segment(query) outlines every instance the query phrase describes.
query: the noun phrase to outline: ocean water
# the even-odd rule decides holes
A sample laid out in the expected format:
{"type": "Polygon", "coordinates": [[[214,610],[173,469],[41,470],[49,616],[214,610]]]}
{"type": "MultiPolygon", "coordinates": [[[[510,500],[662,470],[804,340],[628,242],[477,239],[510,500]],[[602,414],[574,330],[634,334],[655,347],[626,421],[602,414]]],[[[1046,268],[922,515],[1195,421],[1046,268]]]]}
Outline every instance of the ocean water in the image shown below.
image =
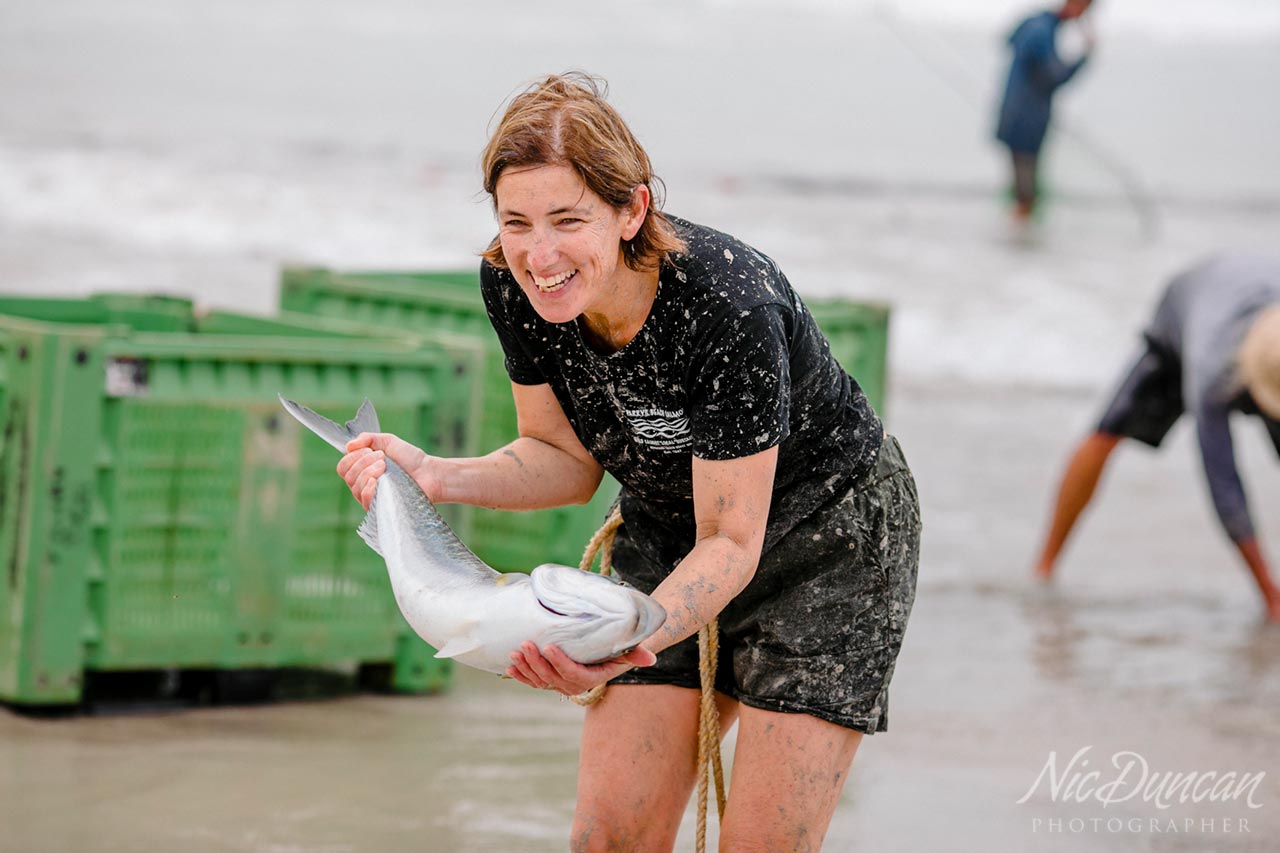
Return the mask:
{"type": "Polygon", "coordinates": [[[0,15],[0,290],[72,293],[120,287],[183,292],[209,303],[266,312],[274,308],[276,271],[282,261],[381,267],[471,266],[494,228],[476,168],[487,127],[505,97],[538,74],[577,67],[603,75],[667,184],[669,210],[741,236],[778,260],[801,292],[889,300],[896,308],[892,367],[905,378],[1091,387],[1110,380],[1165,277],[1205,252],[1234,247],[1270,247],[1280,232],[1280,118],[1267,105],[1280,81],[1280,32],[1273,3],[1101,3],[1098,9],[1099,52],[1091,68],[1060,98],[1063,127],[1045,155],[1049,208],[1030,247],[1011,239],[1001,206],[1006,164],[989,137],[1003,61],[1002,34],[1026,6],[1011,2],[781,3],[752,0],[627,4],[345,2],[36,2],[8,0],[0,15]]]}

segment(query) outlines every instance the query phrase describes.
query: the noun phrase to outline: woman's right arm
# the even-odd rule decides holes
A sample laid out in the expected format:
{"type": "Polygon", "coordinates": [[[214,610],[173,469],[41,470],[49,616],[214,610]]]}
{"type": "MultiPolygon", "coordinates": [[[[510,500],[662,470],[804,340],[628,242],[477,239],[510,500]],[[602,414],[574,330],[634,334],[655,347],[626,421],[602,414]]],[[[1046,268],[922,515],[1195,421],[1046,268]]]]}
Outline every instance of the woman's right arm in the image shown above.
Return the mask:
{"type": "Polygon", "coordinates": [[[577,438],[549,385],[521,385],[512,383],[520,437],[483,457],[455,458],[434,457],[390,433],[363,434],[349,443],[337,470],[366,510],[372,499],[377,478],[385,471],[385,458],[389,457],[414,478],[429,498],[438,503],[461,503],[506,510],[532,510],[587,502],[596,491],[604,472],[577,438]]]}

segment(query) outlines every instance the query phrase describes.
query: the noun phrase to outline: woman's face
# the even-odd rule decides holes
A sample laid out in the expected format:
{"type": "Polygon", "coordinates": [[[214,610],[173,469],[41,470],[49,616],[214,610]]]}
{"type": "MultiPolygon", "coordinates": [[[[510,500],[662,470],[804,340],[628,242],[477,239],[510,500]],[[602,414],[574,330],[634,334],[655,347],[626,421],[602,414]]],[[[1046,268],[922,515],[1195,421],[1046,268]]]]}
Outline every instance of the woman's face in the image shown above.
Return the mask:
{"type": "Polygon", "coordinates": [[[647,204],[647,194],[637,191],[631,210],[617,211],[589,189],[575,171],[565,165],[546,165],[532,168],[515,168],[504,171],[496,182],[495,193],[500,230],[498,235],[508,267],[538,314],[550,323],[569,322],[584,313],[608,314],[609,301],[614,291],[613,278],[623,268],[621,241],[632,239],[639,229],[647,204]]]}

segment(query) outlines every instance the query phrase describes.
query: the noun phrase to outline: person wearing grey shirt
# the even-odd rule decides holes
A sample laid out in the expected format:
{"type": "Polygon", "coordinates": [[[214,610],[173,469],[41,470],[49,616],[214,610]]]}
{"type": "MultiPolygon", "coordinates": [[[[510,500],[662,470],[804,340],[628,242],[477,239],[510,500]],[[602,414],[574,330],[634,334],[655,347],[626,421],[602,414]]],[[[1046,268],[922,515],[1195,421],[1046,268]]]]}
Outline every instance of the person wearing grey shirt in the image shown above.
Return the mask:
{"type": "Polygon", "coordinates": [[[1034,572],[1043,580],[1051,579],[1058,556],[1077,519],[1090,500],[1109,455],[1123,437],[1156,447],[1184,412],[1193,417],[1204,472],[1217,516],[1256,581],[1270,621],[1280,621],[1280,590],[1272,580],[1257,538],[1236,462],[1228,418],[1233,411],[1260,417],[1280,455],[1280,259],[1236,253],[1216,255],[1177,275],[1166,288],[1145,331],[1142,347],[1095,429],[1071,454],[1057,497],[1049,531],[1034,572]]]}

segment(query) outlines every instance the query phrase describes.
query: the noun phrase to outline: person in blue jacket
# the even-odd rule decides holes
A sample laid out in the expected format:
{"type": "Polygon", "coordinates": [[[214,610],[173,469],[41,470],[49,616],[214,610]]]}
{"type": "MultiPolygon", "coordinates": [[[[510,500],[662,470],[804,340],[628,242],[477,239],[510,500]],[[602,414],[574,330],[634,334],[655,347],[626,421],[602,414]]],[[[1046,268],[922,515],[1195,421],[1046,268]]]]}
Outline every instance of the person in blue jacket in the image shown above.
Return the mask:
{"type": "Polygon", "coordinates": [[[1012,161],[1016,204],[1015,215],[1020,222],[1028,221],[1035,208],[1039,154],[1049,125],[1054,93],[1083,67],[1092,51],[1093,39],[1091,31],[1085,30],[1085,52],[1073,62],[1064,62],[1056,51],[1056,36],[1061,21],[1077,19],[1089,9],[1092,0],[1066,0],[1059,10],[1037,12],[1020,22],[1008,38],[1013,54],[999,116],[996,138],[1009,149],[1012,161]]]}
{"type": "Polygon", "coordinates": [[[1280,455],[1280,257],[1225,252],[1209,258],[1178,275],[1168,284],[1144,333],[1141,348],[1096,427],[1072,452],[1057,496],[1050,527],[1034,572],[1043,580],[1051,579],[1058,556],[1079,516],[1089,502],[1110,454],[1124,437],[1156,448],[1184,412],[1193,419],[1208,490],[1223,528],[1254,579],[1270,621],[1280,622],[1280,590],[1271,576],[1252,521],[1236,461],[1229,419],[1236,412],[1259,416],[1280,455]]]}

